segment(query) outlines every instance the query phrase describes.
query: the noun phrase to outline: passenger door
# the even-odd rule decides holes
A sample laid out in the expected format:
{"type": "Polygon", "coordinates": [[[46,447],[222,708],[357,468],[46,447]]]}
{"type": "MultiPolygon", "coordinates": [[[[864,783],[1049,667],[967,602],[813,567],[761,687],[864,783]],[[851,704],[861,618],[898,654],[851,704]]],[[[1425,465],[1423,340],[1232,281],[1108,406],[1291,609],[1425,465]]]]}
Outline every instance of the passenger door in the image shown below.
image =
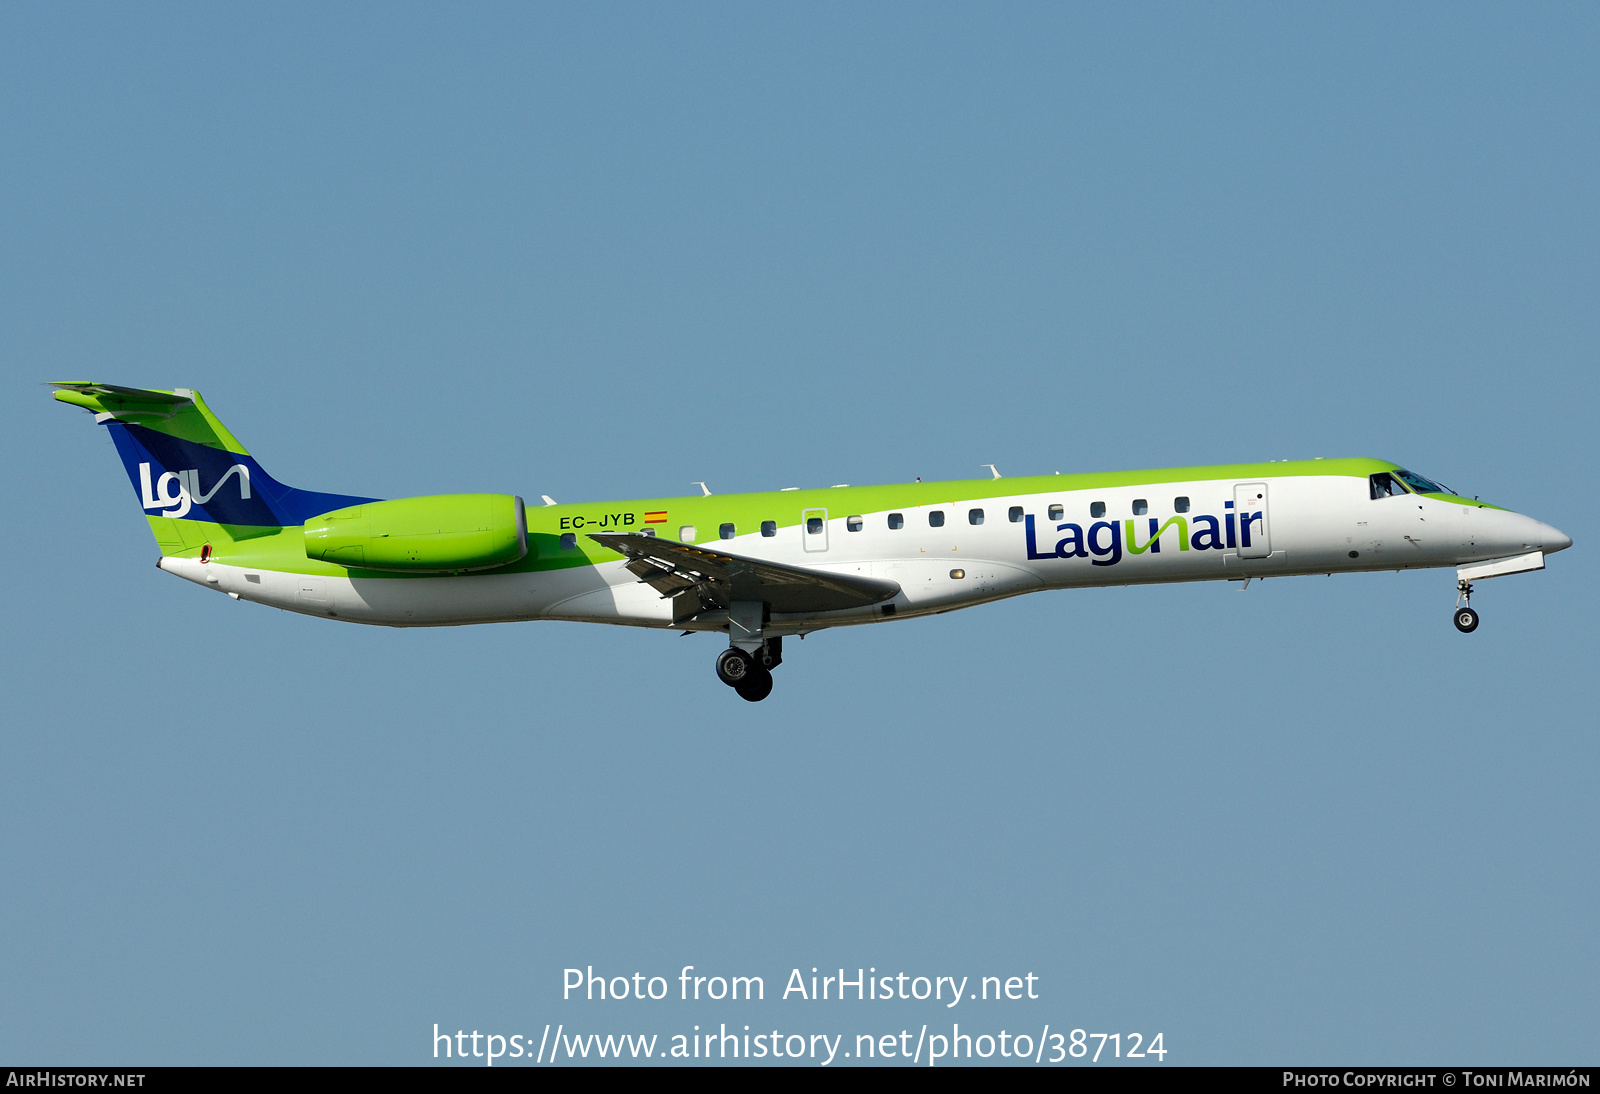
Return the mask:
{"type": "Polygon", "coordinates": [[[825,552],[828,548],[828,517],[826,508],[803,509],[801,529],[802,541],[806,552],[825,552]]]}
{"type": "Polygon", "coordinates": [[[1272,554],[1267,483],[1254,483],[1236,484],[1234,491],[1234,509],[1238,530],[1237,541],[1239,558],[1266,558],[1272,554]]]}

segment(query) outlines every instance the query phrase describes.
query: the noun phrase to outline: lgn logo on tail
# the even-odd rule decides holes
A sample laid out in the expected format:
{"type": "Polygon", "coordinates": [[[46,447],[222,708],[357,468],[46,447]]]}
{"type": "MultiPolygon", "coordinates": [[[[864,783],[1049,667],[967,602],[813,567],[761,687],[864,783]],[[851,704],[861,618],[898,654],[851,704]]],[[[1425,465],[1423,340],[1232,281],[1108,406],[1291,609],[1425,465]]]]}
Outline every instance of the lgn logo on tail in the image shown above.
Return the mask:
{"type": "Polygon", "coordinates": [[[147,461],[139,464],[141,500],[143,508],[164,510],[161,515],[172,518],[184,517],[195,504],[203,505],[213,498],[229,478],[237,475],[241,501],[252,498],[248,466],[236,463],[220,476],[209,491],[201,493],[198,468],[162,473],[152,487],[151,466],[147,461]]]}

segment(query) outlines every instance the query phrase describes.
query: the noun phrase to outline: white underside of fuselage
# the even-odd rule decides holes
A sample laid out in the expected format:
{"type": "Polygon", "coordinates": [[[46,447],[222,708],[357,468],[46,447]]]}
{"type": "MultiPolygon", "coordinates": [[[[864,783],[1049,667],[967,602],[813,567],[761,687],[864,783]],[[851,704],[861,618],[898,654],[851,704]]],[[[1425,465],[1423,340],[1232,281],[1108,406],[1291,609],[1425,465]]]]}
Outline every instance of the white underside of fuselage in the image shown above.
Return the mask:
{"type": "MultiPolygon", "coordinates": [[[[862,531],[848,532],[844,514],[828,519],[823,550],[806,550],[801,526],[785,526],[775,538],[747,534],[715,545],[746,557],[897,581],[902,591],[890,602],[852,610],[801,616],[773,615],[765,633],[777,635],[936,613],[1047,589],[1454,566],[1563,547],[1568,541],[1552,528],[1522,514],[1408,495],[1372,500],[1364,480],[1343,476],[1294,476],[1268,480],[1267,544],[1254,544],[1265,557],[1243,557],[1239,549],[1179,549],[1173,535],[1162,536],[1160,550],[1122,551],[1119,560],[1052,556],[1058,524],[1047,517],[1051,506],[1062,506],[1067,520],[1088,528],[1090,502],[1104,502],[1112,520],[1129,517],[1135,499],[1148,499],[1150,515],[1166,520],[1176,495],[1208,499],[1233,498],[1236,482],[1221,480],[1017,495],[941,506],[904,507],[904,528],[891,531],[883,514],[864,514],[862,531]],[[1022,524],[1007,518],[1014,505],[1034,516],[1034,543],[1031,551],[1022,524]],[[947,513],[944,527],[930,527],[926,513],[935,508],[947,513]],[[968,523],[969,507],[985,511],[983,524],[968,523]]],[[[242,600],[341,621],[393,626],[439,626],[548,619],[673,628],[673,605],[617,562],[527,573],[356,578],[312,576],[165,556],[161,569],[242,600]]],[[[727,620],[709,612],[678,629],[723,629],[727,620]]],[[[1147,517],[1136,517],[1140,540],[1147,517]]],[[[1199,509],[1221,512],[1222,501],[1199,509]]]]}

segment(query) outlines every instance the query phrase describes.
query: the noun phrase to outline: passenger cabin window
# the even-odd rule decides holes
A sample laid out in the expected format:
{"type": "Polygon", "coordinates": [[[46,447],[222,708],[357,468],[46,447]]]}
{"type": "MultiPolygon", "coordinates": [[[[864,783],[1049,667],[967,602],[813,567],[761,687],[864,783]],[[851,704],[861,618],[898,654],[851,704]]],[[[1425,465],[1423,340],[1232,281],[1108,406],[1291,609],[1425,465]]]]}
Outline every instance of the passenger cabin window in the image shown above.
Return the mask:
{"type": "Polygon", "coordinates": [[[1048,509],[1048,518],[1053,521],[1061,521],[1064,517],[1064,507],[1060,504],[1052,504],[1048,509]]]}
{"type": "Polygon", "coordinates": [[[1147,499],[1136,499],[1132,504],[1132,510],[1135,516],[1148,514],[1148,504],[1147,499]]]}
{"type": "Polygon", "coordinates": [[[776,536],[777,528],[776,522],[771,520],[762,521],[760,528],[762,537],[772,538],[776,536]]]}
{"type": "Polygon", "coordinates": [[[968,516],[970,525],[981,525],[984,521],[984,510],[980,508],[976,508],[969,510],[968,516]]]}
{"type": "Polygon", "coordinates": [[[824,520],[819,517],[811,517],[806,520],[806,530],[808,534],[815,535],[820,534],[823,530],[824,520]]]}
{"type": "Polygon", "coordinates": [[[1104,517],[1106,512],[1106,504],[1102,501],[1097,501],[1090,504],[1090,513],[1091,517],[1096,519],[1104,517]]]}
{"type": "Polygon", "coordinates": [[[939,510],[929,511],[928,518],[929,527],[942,527],[945,522],[945,514],[939,510]]]}
{"type": "Polygon", "coordinates": [[[645,537],[652,538],[656,538],[657,534],[655,529],[651,528],[645,528],[640,530],[638,534],[645,537]]]}
{"type": "Polygon", "coordinates": [[[1022,507],[1018,506],[1011,506],[1008,512],[1009,521],[1013,523],[1019,523],[1023,521],[1024,517],[1024,512],[1022,507]]]}
{"type": "Polygon", "coordinates": [[[735,538],[735,525],[732,523],[722,523],[719,529],[719,535],[722,540],[729,540],[735,538]]]}
{"type": "Polygon", "coordinates": [[[863,518],[858,515],[854,515],[846,517],[846,524],[848,532],[858,532],[862,530],[863,526],[863,518]]]}
{"type": "Polygon", "coordinates": [[[903,514],[897,512],[888,514],[888,527],[892,530],[898,530],[903,528],[904,524],[904,519],[903,514]]]}
{"type": "Polygon", "coordinates": [[[565,533],[560,536],[560,547],[564,550],[575,550],[577,546],[575,533],[565,533]]]}
{"type": "Polygon", "coordinates": [[[1406,491],[1399,481],[1387,473],[1379,473],[1369,476],[1370,496],[1373,500],[1393,496],[1404,496],[1406,491]]]}
{"type": "Polygon", "coordinates": [[[681,526],[679,530],[679,541],[687,543],[693,543],[697,536],[697,531],[696,526],[681,526]]]}
{"type": "Polygon", "coordinates": [[[1186,496],[1181,496],[1174,499],[1174,509],[1176,513],[1188,513],[1190,510],[1190,499],[1186,496]]]}

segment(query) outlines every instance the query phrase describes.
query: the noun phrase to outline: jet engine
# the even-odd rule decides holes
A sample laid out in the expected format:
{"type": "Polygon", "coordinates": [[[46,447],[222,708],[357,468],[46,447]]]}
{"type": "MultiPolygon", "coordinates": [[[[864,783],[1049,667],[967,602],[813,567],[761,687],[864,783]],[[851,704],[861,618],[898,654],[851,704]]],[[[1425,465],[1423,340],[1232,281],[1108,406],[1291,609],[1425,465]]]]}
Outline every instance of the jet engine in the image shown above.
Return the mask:
{"type": "Polygon", "coordinates": [[[347,567],[410,572],[455,572],[493,568],[518,561],[527,554],[527,527],[523,500],[519,496],[492,494],[456,494],[418,497],[366,503],[337,510],[309,519],[304,526],[304,547],[307,557],[347,567]]]}

